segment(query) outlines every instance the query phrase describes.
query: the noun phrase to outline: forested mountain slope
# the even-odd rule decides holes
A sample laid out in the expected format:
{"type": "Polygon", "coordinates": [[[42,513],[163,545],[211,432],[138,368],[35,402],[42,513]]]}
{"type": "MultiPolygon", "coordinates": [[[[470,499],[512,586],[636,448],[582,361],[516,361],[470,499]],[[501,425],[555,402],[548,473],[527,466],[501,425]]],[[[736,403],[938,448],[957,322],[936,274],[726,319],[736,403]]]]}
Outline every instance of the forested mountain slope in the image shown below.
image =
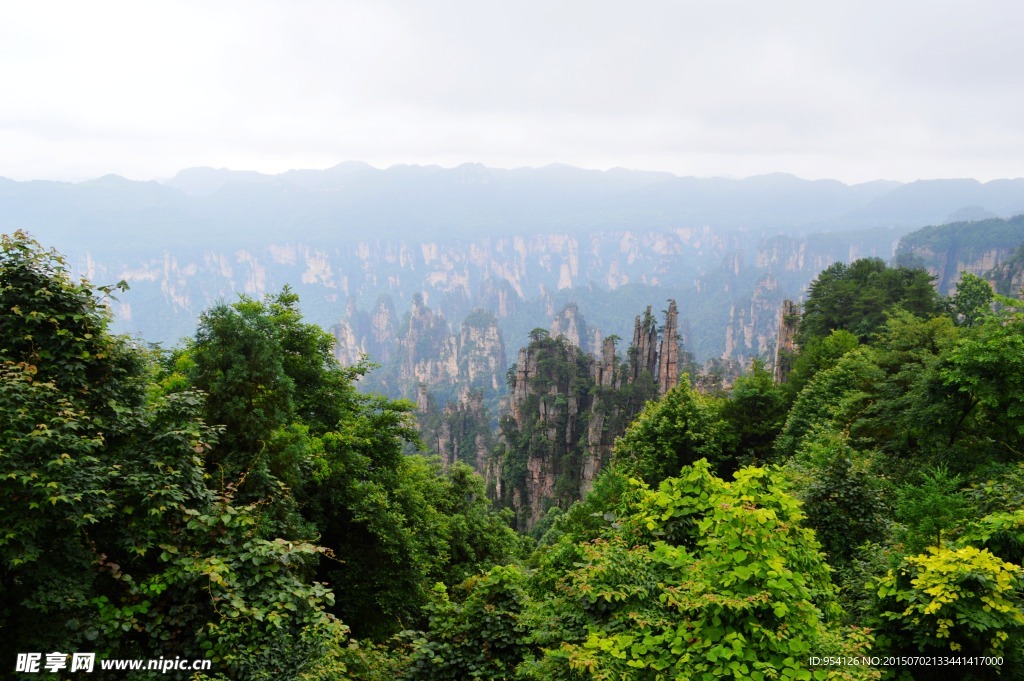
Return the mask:
{"type": "Polygon", "coordinates": [[[925,227],[902,237],[896,251],[897,262],[925,267],[935,278],[938,290],[944,294],[954,290],[961,273],[966,271],[978,276],[983,276],[1001,266],[1024,242],[1024,215],[1018,215],[1005,220],[996,218],[977,221],[961,222],[925,227]]]}

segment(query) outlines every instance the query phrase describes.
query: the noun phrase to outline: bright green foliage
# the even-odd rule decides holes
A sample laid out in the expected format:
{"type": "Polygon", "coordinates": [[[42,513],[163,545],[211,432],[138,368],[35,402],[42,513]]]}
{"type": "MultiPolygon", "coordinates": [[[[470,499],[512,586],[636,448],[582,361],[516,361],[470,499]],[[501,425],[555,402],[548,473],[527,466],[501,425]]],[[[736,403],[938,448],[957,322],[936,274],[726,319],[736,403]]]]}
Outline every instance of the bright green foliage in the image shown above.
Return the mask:
{"type": "Polygon", "coordinates": [[[455,590],[461,597],[453,602],[441,584],[435,591],[435,601],[426,608],[430,618],[430,628],[426,636],[414,640],[409,669],[405,678],[431,680],[493,679],[498,680],[510,677],[528,649],[520,619],[527,597],[523,587],[526,576],[514,567],[495,567],[486,573],[468,580],[455,590]]]}
{"type": "Polygon", "coordinates": [[[958,543],[974,545],[988,550],[1001,559],[1019,565],[1024,564],[1024,508],[1019,507],[1015,510],[992,513],[968,525],[957,537],[958,543]]]}
{"type": "Polygon", "coordinates": [[[860,345],[858,338],[848,331],[839,328],[823,338],[812,338],[801,348],[799,353],[792,362],[792,369],[784,386],[786,392],[792,400],[805,387],[812,378],[820,372],[835,366],[841,358],[851,351],[857,349],[860,345]]]}
{"type": "Polygon", "coordinates": [[[978,323],[945,354],[938,369],[938,379],[948,399],[958,406],[957,419],[948,426],[950,440],[978,437],[988,439],[992,458],[1020,460],[1024,454],[1024,312],[1009,309],[997,316],[991,316],[978,323]]]}
{"type": "Polygon", "coordinates": [[[835,366],[817,373],[801,392],[790,410],[784,428],[775,443],[776,455],[784,460],[797,454],[804,439],[822,429],[841,432],[854,415],[861,413],[870,402],[870,391],[881,377],[881,372],[871,361],[864,351],[858,350],[844,355],[835,366]]]}
{"type": "Polygon", "coordinates": [[[656,484],[665,479],[677,475],[682,467],[704,458],[721,467],[726,467],[723,449],[726,439],[727,426],[720,416],[717,398],[706,397],[690,387],[685,377],[661,399],[648,404],[615,445],[615,460],[621,463],[625,470],[651,484],[656,484]]]}
{"type": "Polygon", "coordinates": [[[966,546],[961,548],[931,548],[927,553],[906,558],[900,565],[877,582],[877,594],[879,601],[881,642],[891,654],[924,654],[1001,655],[1014,653],[1024,636],[1024,606],[1020,596],[1024,583],[1024,569],[1001,560],[986,550],[966,546]]]}
{"type": "MultiPolygon", "coordinates": [[[[719,679],[812,678],[806,663],[809,654],[855,653],[871,641],[863,631],[840,629],[834,620],[839,614],[829,573],[812,532],[801,527],[802,516],[798,502],[781,491],[766,470],[744,468],[730,484],[713,476],[705,460],[682,469],[679,477],[665,480],[657,491],[647,490],[616,533],[581,546],[582,559],[558,580],[555,592],[533,606],[529,622],[547,621],[563,630],[544,635],[543,656],[534,667],[537,678],[571,678],[569,670],[592,679],[671,678],[719,679]]],[[[847,673],[869,678],[878,674],[868,669],[814,669],[814,678],[843,678],[847,673]]]]}

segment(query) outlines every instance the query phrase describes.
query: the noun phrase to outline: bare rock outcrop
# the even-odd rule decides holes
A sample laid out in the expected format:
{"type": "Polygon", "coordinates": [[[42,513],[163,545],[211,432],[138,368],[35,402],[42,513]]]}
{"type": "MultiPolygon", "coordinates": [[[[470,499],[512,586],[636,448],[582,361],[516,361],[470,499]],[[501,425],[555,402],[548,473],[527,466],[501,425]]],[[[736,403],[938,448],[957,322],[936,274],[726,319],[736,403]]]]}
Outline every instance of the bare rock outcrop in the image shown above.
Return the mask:
{"type": "Polygon", "coordinates": [[[797,330],[801,313],[800,305],[791,300],[784,300],[779,313],[778,333],[774,360],[773,375],[776,383],[785,383],[792,369],[792,361],[796,351],[794,340],[797,330]]]}

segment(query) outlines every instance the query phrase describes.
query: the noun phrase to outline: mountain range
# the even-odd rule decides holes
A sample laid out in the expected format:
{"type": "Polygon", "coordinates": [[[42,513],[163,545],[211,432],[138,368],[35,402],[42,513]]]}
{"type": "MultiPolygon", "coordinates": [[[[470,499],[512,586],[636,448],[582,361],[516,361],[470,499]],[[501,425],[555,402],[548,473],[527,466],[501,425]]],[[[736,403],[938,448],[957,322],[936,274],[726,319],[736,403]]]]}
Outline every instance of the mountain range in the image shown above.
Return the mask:
{"type": "Polygon", "coordinates": [[[396,329],[415,298],[455,335],[465,317],[480,307],[496,317],[509,362],[532,327],[547,326],[564,305],[575,302],[591,326],[604,334],[627,335],[636,310],[672,298],[678,300],[683,346],[700,361],[770,355],[781,300],[798,297],[815,274],[832,262],[868,256],[890,258],[902,236],[924,225],[1010,216],[1024,211],[1024,180],[927,180],[906,184],[878,181],[854,185],[775,174],[741,179],[679,177],[664,173],[616,169],[601,172],[559,165],[503,170],[470,163],[454,168],[398,165],[384,170],[350,161],[326,170],[296,170],[276,175],[208,168],[190,168],[163,182],[138,182],[111,175],[79,183],[0,180],[0,230],[23,228],[67,255],[73,269],[102,284],[125,279],[131,288],[113,304],[118,329],[170,345],[194,330],[197,314],[218,300],[233,300],[238,293],[259,296],[288,284],[300,294],[306,317],[336,331],[352,355],[372,348],[358,337],[358,318],[382,306],[392,309],[396,329]]]}

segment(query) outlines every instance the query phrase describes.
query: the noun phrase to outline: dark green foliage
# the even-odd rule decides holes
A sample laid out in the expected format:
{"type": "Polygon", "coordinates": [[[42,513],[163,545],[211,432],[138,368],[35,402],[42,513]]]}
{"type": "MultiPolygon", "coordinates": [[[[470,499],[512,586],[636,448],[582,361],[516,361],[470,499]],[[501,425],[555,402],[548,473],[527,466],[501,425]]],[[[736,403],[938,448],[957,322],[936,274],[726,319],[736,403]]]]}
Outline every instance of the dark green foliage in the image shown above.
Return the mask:
{"type": "Polygon", "coordinates": [[[811,285],[795,340],[798,346],[805,347],[814,339],[823,339],[835,330],[845,330],[854,334],[862,342],[868,340],[885,322],[885,312],[894,306],[899,306],[915,315],[923,317],[933,316],[941,311],[938,295],[932,286],[932,279],[925,270],[900,267],[888,268],[881,259],[861,259],[849,264],[837,263],[824,270],[811,285]]]}
{"type": "Polygon", "coordinates": [[[345,586],[336,599],[336,611],[359,635],[379,638],[419,623],[432,584],[439,582],[453,586],[478,571],[516,558],[523,550],[524,542],[508,525],[508,518],[492,511],[484,493],[484,481],[460,463],[443,472],[437,463],[418,456],[404,456],[395,468],[376,472],[367,455],[344,447],[333,436],[325,441],[329,473],[307,490],[307,512],[322,532],[321,542],[332,549],[337,560],[321,561],[321,577],[331,583],[345,586]]]}
{"type": "Polygon", "coordinates": [[[11,235],[2,235],[0,282],[0,349],[4,361],[31,368],[35,381],[51,383],[56,390],[71,395],[77,403],[90,408],[94,417],[112,424],[118,420],[119,410],[136,408],[144,401],[143,382],[138,377],[144,364],[138,353],[124,339],[111,337],[107,332],[111,317],[109,311],[96,299],[98,295],[108,296],[117,288],[124,289],[126,285],[94,287],[87,281],[72,282],[64,259],[54,251],[45,251],[22,231],[11,235]]]}
{"type": "Polygon", "coordinates": [[[774,442],[784,425],[788,405],[783,388],[774,383],[770,372],[766,370],[762,360],[755,360],[749,372],[736,379],[728,399],[721,405],[721,415],[726,424],[727,439],[725,448],[737,467],[745,465],[757,465],[771,459],[774,442]]]}
{"type": "Polygon", "coordinates": [[[957,418],[945,427],[951,444],[959,439],[984,440],[983,451],[993,458],[1004,460],[1020,460],[1024,451],[1024,311],[1009,309],[998,315],[991,315],[978,323],[944,354],[937,368],[937,382],[946,400],[957,406],[957,418]]]}
{"type": "Polygon", "coordinates": [[[958,476],[951,476],[944,467],[922,472],[920,484],[904,486],[899,492],[898,515],[906,527],[901,534],[908,553],[920,553],[929,547],[942,548],[942,534],[951,527],[963,523],[969,506],[959,488],[961,481],[958,476]]]}
{"type": "Polygon", "coordinates": [[[958,282],[956,292],[950,301],[950,311],[955,321],[959,324],[967,326],[973,326],[990,313],[994,295],[991,285],[983,279],[966,271],[958,282]]]}
{"type": "MultiPolygon", "coordinates": [[[[962,298],[949,303],[954,316],[917,317],[904,310],[895,310],[867,342],[811,376],[797,397],[775,449],[781,458],[791,458],[786,470],[833,562],[843,598],[859,621],[879,627],[877,654],[1006,654],[1005,677],[1020,673],[1019,629],[1024,623],[1024,609],[1017,584],[1024,554],[1024,520],[1019,515],[1020,493],[1013,481],[1016,462],[1021,461],[1024,409],[1016,402],[1021,392],[1021,314],[1013,300],[1001,299],[1005,307],[994,313],[987,302],[993,297],[986,283],[966,276],[962,298]],[[898,521],[889,528],[884,515],[898,521]]],[[[964,678],[993,678],[994,669],[975,669],[964,678]]],[[[915,678],[948,678],[940,674],[930,676],[914,669],[915,678]]]]}
{"type": "Polygon", "coordinates": [[[845,567],[852,559],[857,548],[868,542],[883,541],[887,525],[886,519],[888,510],[883,497],[883,490],[877,479],[870,475],[856,453],[843,442],[831,443],[831,460],[809,484],[803,497],[804,509],[808,516],[807,525],[814,530],[826,553],[830,565],[837,568],[845,567]]]}
{"type": "Polygon", "coordinates": [[[424,636],[415,640],[406,678],[432,680],[490,679],[495,681],[510,678],[527,650],[524,628],[519,622],[528,598],[524,590],[525,574],[513,567],[495,567],[486,573],[468,580],[452,591],[459,597],[450,601],[447,591],[439,586],[435,591],[435,601],[426,607],[431,626],[424,636]]]}
{"type": "Polygon", "coordinates": [[[1,515],[5,531],[1,541],[3,658],[12,661],[15,653],[36,650],[88,650],[116,658],[172,656],[209,657],[235,679],[272,679],[284,671],[295,679],[316,669],[337,678],[345,669],[330,649],[345,640],[346,628],[324,612],[331,590],[303,578],[309,556],[321,550],[309,544],[272,542],[258,536],[263,507],[234,505],[231,487],[217,497],[205,485],[200,457],[216,440],[216,432],[201,420],[202,396],[183,389],[169,394],[151,382],[157,371],[152,356],[107,331],[108,315],[88,282],[72,282],[61,259],[19,233],[4,239],[0,270],[3,300],[0,322],[10,343],[0,349],[0,397],[1,515]],[[272,635],[279,645],[270,650],[262,641],[272,635]]]}
{"type": "Polygon", "coordinates": [[[525,543],[486,502],[483,480],[461,464],[445,470],[436,462],[402,453],[405,442],[416,440],[408,403],[358,395],[352,382],[365,368],[343,369],[333,360],[331,336],[303,321],[292,293],[218,307],[204,315],[195,340],[158,366],[155,357],[106,331],[108,316],[87,282],[71,282],[59,257],[20,235],[5,237],[0,269],[1,320],[8,342],[0,348],[0,456],[4,533],[0,540],[3,652],[6,660],[25,650],[92,650],[109,657],[210,657],[218,679],[344,679],[348,662],[357,672],[397,668],[373,645],[348,646],[348,629],[335,614],[355,620],[361,632],[382,635],[419,621],[432,583],[457,584],[481,570],[519,557],[525,543]]]}
{"type": "Polygon", "coordinates": [[[407,443],[419,444],[410,403],[357,393],[353,382],[367,367],[341,368],[332,355],[332,338],[316,326],[303,322],[295,296],[287,290],[262,302],[243,298],[233,305],[219,307],[202,317],[198,334],[186,353],[189,377],[209,392],[210,420],[225,422],[227,433],[239,433],[218,448],[215,463],[235,462],[223,468],[241,480],[240,489],[264,503],[268,517],[263,531],[297,540],[315,533],[332,553],[316,561],[316,579],[339,586],[331,608],[361,636],[382,637],[418,620],[430,586],[437,581],[455,585],[474,572],[517,555],[521,545],[505,520],[488,509],[481,480],[459,465],[444,472],[439,465],[404,453],[407,443]],[[235,354],[269,352],[263,361],[247,362],[235,354]],[[278,489],[282,481],[290,487],[282,492],[278,489]]]}
{"type": "Polygon", "coordinates": [[[904,529],[897,533],[905,545],[905,550],[912,554],[920,553],[929,547],[942,548],[943,533],[965,521],[968,505],[959,490],[961,479],[957,476],[950,476],[945,468],[936,468],[921,472],[920,484],[905,486],[900,490],[897,505],[898,519],[904,523],[904,529]]]}

